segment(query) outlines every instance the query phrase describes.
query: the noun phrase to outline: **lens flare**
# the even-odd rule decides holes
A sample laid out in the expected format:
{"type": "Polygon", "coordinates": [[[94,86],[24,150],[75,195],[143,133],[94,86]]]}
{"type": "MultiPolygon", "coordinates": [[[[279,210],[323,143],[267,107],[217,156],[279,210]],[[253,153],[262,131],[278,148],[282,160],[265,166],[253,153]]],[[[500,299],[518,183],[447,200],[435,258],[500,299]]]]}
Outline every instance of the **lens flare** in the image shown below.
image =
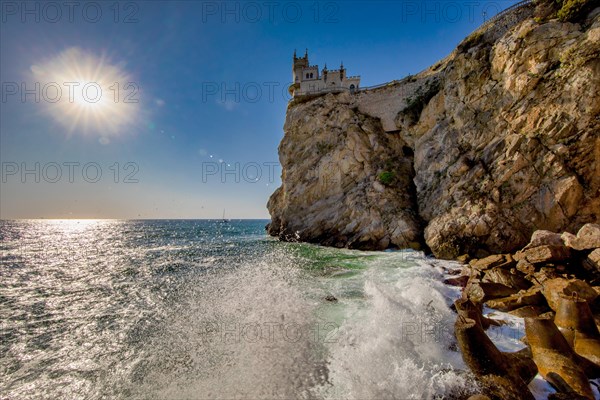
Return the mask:
{"type": "Polygon", "coordinates": [[[75,48],[68,48],[55,56],[40,63],[32,65],[30,69],[34,85],[40,94],[40,99],[46,113],[68,130],[68,134],[83,133],[97,134],[103,137],[119,135],[133,130],[139,122],[141,113],[138,84],[125,70],[123,64],[112,64],[106,56],[100,56],[75,48]]]}

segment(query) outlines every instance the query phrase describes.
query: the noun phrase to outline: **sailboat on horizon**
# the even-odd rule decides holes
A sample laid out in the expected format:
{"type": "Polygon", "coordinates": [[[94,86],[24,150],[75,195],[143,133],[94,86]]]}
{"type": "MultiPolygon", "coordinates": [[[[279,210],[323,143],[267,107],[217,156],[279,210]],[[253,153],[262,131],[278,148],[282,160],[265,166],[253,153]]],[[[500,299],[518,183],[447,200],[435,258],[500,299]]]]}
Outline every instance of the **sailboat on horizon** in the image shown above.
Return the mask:
{"type": "Polygon", "coordinates": [[[223,223],[229,223],[230,221],[230,220],[225,218],[225,209],[223,209],[223,215],[221,221],[223,223]]]}

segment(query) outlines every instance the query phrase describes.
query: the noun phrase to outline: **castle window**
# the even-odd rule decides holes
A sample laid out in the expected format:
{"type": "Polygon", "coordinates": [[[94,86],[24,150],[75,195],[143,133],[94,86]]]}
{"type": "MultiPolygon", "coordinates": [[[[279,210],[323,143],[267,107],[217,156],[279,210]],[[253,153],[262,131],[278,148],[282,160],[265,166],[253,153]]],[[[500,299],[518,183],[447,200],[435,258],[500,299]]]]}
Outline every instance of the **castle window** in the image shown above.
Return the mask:
{"type": "Polygon", "coordinates": [[[313,73],[310,73],[310,77],[312,80],[313,76],[313,73]]]}
{"type": "Polygon", "coordinates": [[[306,74],[306,79],[309,79],[309,73],[306,74]]]}

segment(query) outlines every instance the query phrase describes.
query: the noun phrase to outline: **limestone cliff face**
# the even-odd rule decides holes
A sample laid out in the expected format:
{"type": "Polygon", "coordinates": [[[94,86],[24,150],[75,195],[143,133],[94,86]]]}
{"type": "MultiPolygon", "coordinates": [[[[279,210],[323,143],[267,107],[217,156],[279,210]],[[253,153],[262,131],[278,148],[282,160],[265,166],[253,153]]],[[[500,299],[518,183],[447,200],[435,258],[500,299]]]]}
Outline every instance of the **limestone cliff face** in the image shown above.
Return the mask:
{"type": "Polygon", "coordinates": [[[280,160],[282,165],[282,186],[272,196],[268,204],[272,217],[268,232],[288,240],[297,240],[321,243],[327,245],[366,249],[384,249],[390,246],[405,247],[419,247],[422,236],[422,225],[416,211],[416,199],[413,182],[412,151],[401,139],[385,133],[379,120],[359,112],[356,107],[352,107],[350,93],[326,96],[289,108],[284,128],[285,135],[279,147],[280,160]],[[394,175],[382,183],[377,178],[384,171],[394,171],[394,175]]]}
{"type": "Polygon", "coordinates": [[[360,95],[333,94],[291,103],[288,109],[280,155],[283,170],[282,185],[272,196],[268,205],[272,218],[268,233],[287,239],[358,248],[417,247],[424,241],[437,257],[452,258],[464,253],[509,252],[525,245],[534,230],[575,231],[585,223],[600,221],[600,9],[595,9],[579,24],[551,20],[542,24],[528,18],[499,37],[489,41],[486,35],[472,35],[446,60],[416,76],[360,95]]]}

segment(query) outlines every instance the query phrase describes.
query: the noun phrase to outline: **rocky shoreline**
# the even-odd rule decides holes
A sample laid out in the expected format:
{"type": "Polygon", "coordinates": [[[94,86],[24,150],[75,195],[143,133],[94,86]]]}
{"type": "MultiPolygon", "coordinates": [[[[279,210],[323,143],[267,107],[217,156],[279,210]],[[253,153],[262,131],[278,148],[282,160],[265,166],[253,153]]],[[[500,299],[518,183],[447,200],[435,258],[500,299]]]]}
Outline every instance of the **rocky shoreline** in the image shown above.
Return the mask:
{"type": "Polygon", "coordinates": [[[458,315],[455,325],[455,333],[463,358],[478,382],[482,393],[470,399],[534,399],[527,386],[538,373],[557,391],[550,399],[594,399],[589,380],[600,377],[600,259],[600,224],[585,224],[576,235],[566,232],[561,234],[541,230],[534,233],[528,245],[515,253],[494,255],[479,259],[468,260],[468,256],[458,257],[465,264],[459,274],[445,280],[445,284],[462,287],[462,296],[453,304],[458,315]],[[505,312],[524,319],[526,333],[522,340],[527,346],[524,350],[514,353],[501,353],[485,332],[491,321],[482,315],[483,305],[489,308],[505,312]]]}

